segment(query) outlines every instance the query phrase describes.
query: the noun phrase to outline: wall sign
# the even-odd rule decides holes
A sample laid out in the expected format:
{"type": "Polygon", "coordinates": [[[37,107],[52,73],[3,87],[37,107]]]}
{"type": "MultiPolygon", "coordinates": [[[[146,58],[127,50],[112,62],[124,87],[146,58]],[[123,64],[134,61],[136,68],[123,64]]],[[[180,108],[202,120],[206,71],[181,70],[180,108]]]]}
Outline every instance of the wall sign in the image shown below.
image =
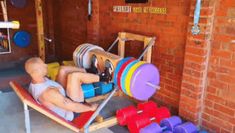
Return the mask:
{"type": "Polygon", "coordinates": [[[125,0],[126,3],[147,3],[149,1],[147,0],[125,0]]]}
{"type": "Polygon", "coordinates": [[[124,13],[144,13],[159,14],[167,14],[167,8],[155,7],[140,7],[124,6],[113,6],[113,12],[124,13]]]}

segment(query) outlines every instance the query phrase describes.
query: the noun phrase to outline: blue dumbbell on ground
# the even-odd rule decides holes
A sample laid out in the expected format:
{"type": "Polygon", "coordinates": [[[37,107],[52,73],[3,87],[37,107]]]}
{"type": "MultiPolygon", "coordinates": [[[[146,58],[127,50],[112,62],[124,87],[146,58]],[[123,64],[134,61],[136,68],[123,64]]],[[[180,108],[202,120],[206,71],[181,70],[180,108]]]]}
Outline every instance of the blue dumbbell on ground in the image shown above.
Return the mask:
{"type": "Polygon", "coordinates": [[[180,117],[176,116],[172,116],[172,117],[165,119],[160,122],[160,125],[156,123],[153,123],[140,130],[140,133],[199,133],[198,129],[193,123],[189,122],[183,123],[182,125],[182,121],[180,117]]]}
{"type": "Polygon", "coordinates": [[[95,91],[95,95],[101,95],[105,94],[109,92],[113,89],[113,83],[108,83],[108,84],[101,82],[96,82],[98,83],[94,83],[95,91]]]}
{"type": "Polygon", "coordinates": [[[176,116],[171,116],[173,117],[167,118],[165,119],[160,122],[160,125],[156,123],[153,123],[140,130],[140,133],[167,133],[167,132],[169,133],[173,131],[175,127],[183,123],[182,122],[182,121],[180,117],[176,116]]]}
{"type": "Polygon", "coordinates": [[[197,126],[196,126],[191,122],[188,122],[184,123],[176,127],[175,126],[174,133],[199,133],[197,126]]]}

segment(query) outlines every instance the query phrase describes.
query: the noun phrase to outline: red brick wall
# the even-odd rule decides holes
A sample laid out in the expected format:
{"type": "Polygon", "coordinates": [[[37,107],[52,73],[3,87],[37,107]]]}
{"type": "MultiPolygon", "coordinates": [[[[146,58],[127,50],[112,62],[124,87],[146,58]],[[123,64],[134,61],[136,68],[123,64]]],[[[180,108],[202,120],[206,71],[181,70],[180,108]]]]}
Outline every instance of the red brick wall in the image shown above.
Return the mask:
{"type": "Polygon", "coordinates": [[[214,30],[213,34],[214,38],[212,42],[211,49],[211,54],[209,62],[208,77],[208,85],[206,93],[202,122],[203,127],[209,128],[211,132],[215,132],[228,133],[235,132],[235,41],[233,44],[231,40],[235,40],[235,0],[223,0],[218,2],[216,6],[214,26],[214,30]]]}
{"type": "MultiPolygon", "coordinates": [[[[118,32],[123,31],[145,35],[156,36],[157,38],[156,44],[153,51],[153,55],[152,62],[160,69],[161,77],[161,90],[156,94],[155,98],[160,101],[172,107],[177,110],[179,103],[180,88],[185,46],[185,39],[187,28],[187,24],[189,17],[190,1],[188,0],[161,1],[151,0],[146,4],[125,4],[123,0],[101,0],[97,1],[93,1],[93,17],[92,21],[87,23],[93,23],[93,25],[88,25],[88,42],[91,42],[102,45],[106,49],[116,38],[118,32]],[[126,13],[113,13],[113,7],[118,5],[143,6],[162,7],[167,7],[167,15],[146,14],[126,13]],[[91,35],[94,30],[96,31],[95,34],[91,35]]],[[[142,48],[141,45],[127,46],[129,50],[128,55],[138,56],[142,48]]]]}
{"type": "MultiPolygon", "coordinates": [[[[35,14],[34,1],[30,1],[27,1],[27,6],[24,8],[20,9],[15,7],[11,5],[9,1],[7,1],[7,5],[8,15],[9,21],[15,20],[19,20],[20,22],[20,29],[18,30],[25,30],[31,33],[32,37],[32,41],[30,45],[26,48],[21,48],[17,46],[12,42],[11,47],[12,45],[12,53],[10,54],[0,55],[0,64],[7,62],[16,61],[32,56],[37,55],[37,38],[36,31],[37,33],[36,24],[36,19],[35,14]]],[[[13,36],[16,31],[19,31],[17,30],[11,30],[11,35],[13,36]]],[[[2,19],[1,21],[3,21],[2,19]]]]}
{"type": "Polygon", "coordinates": [[[72,59],[72,54],[76,47],[81,44],[87,41],[87,1],[81,0],[63,0],[57,1],[59,0],[54,0],[54,25],[55,39],[56,53],[57,57],[61,60],[65,60],[72,59]]]}

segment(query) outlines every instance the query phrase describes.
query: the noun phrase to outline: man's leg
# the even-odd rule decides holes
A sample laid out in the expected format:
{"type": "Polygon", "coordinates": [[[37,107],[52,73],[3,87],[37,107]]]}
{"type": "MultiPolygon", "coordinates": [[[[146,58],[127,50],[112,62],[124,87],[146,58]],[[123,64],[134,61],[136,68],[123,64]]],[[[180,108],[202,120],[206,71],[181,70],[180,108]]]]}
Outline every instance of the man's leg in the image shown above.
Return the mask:
{"type": "Polygon", "coordinates": [[[71,66],[61,66],[58,73],[56,80],[58,82],[65,88],[66,88],[67,84],[67,78],[69,73],[76,72],[81,72],[85,73],[87,71],[84,69],[71,66]]]}
{"type": "Polygon", "coordinates": [[[83,83],[87,84],[97,82],[99,82],[100,79],[98,75],[96,75],[88,73],[77,72],[73,72],[68,75],[66,91],[67,95],[74,101],[79,102],[83,102],[84,100],[84,96],[81,86],[83,83]]]}

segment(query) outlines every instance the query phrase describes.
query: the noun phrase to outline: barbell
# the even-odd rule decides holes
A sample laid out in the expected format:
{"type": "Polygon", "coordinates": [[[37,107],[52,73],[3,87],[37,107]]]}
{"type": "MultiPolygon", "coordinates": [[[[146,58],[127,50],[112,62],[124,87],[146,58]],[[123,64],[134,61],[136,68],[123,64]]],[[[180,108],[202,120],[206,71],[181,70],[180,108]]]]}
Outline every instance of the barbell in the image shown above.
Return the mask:
{"type": "MultiPolygon", "coordinates": [[[[93,55],[100,56],[101,59],[105,58],[105,62],[108,58],[110,62],[114,68],[113,79],[114,84],[117,86],[127,95],[141,101],[147,101],[156,91],[160,89],[159,85],[160,81],[160,75],[158,69],[152,64],[142,61],[140,61],[132,57],[122,58],[112,54],[104,51],[101,47],[87,43],[81,45],[77,47],[73,54],[73,59],[76,66],[88,69],[91,65],[91,59],[93,55]],[[106,56],[108,56],[107,58],[106,60],[106,56]]],[[[98,66],[104,66],[103,62],[98,62],[98,66]]]]}

